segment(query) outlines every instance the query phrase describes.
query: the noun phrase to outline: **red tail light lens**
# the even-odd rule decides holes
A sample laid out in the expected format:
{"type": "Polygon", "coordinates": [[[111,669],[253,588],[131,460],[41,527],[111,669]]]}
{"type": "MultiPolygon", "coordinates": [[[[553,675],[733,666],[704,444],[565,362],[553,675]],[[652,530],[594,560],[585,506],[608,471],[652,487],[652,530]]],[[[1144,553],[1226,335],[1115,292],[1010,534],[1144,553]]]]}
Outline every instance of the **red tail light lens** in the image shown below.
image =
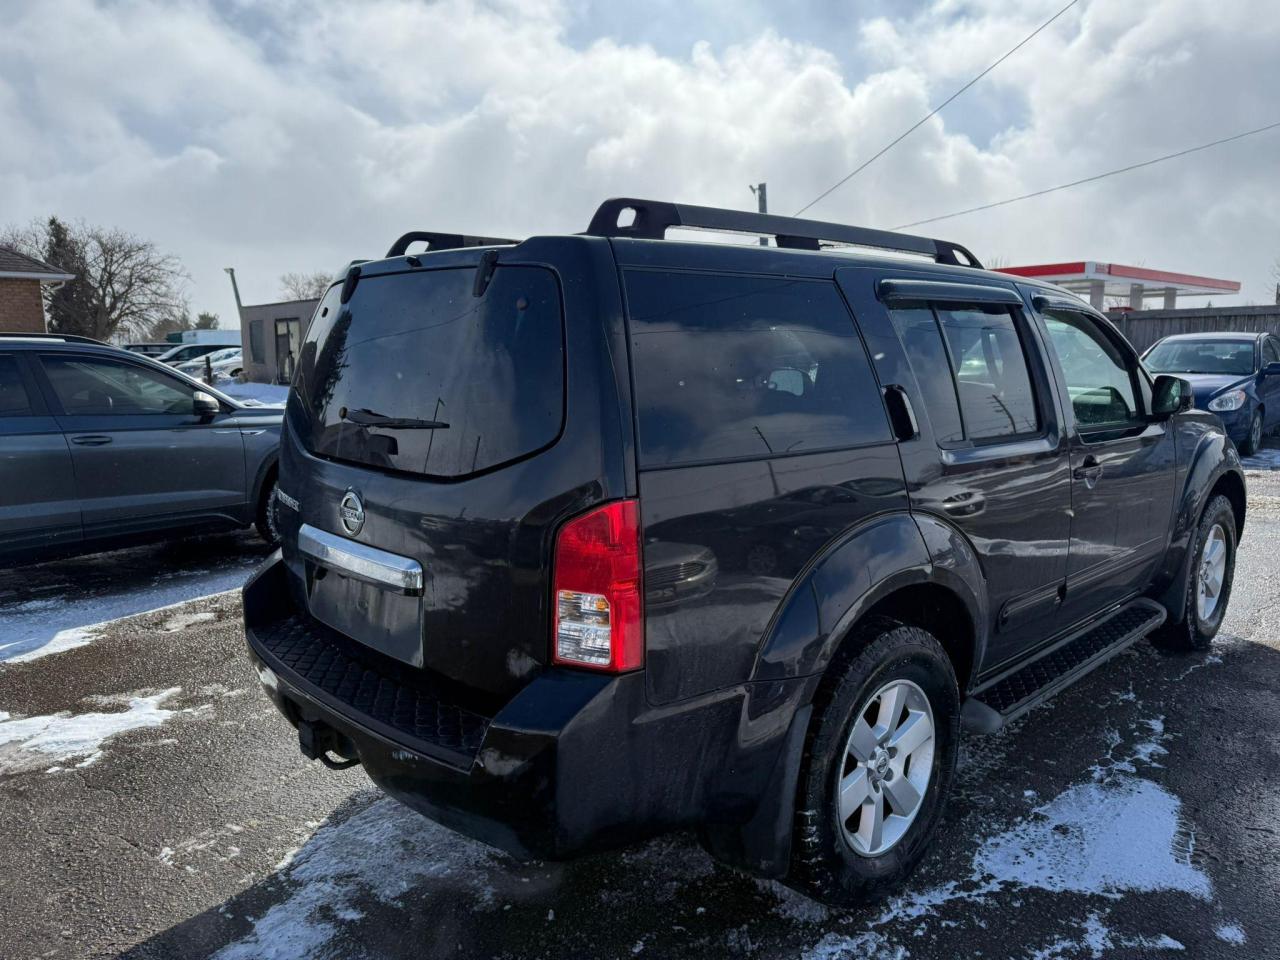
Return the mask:
{"type": "Polygon", "coordinates": [[[625,499],[603,505],[569,521],[560,530],[556,539],[553,580],[553,662],[611,672],[624,672],[642,667],[644,656],[644,638],[641,572],[641,547],[638,502],[625,499]]]}

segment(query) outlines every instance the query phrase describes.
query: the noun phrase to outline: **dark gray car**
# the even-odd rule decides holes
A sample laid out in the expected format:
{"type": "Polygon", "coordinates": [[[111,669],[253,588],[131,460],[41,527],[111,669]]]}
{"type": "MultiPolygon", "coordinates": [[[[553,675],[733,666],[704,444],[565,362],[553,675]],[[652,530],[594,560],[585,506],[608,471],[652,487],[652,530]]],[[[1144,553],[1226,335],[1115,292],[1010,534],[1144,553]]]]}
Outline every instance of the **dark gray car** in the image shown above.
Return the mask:
{"type": "Polygon", "coordinates": [[[113,548],[142,541],[256,525],[267,541],[275,542],[275,482],[282,409],[246,405],[149,358],[85,338],[0,334],[0,563],[37,562],[61,555],[113,548]]]}

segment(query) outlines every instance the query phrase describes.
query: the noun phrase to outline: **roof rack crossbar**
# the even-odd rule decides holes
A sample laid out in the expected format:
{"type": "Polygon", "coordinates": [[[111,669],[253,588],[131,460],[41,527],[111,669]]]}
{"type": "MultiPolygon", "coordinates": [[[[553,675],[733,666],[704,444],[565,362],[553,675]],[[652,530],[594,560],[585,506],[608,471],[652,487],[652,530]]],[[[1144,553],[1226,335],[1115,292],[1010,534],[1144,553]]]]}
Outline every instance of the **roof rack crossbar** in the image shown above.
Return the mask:
{"type": "Polygon", "coordinates": [[[779,248],[818,250],[824,242],[928,256],[938,263],[983,268],[977,258],[963,246],[948,241],[863,227],[728,209],[631,198],[613,198],[602,203],[595,213],[586,233],[593,236],[647,239],[664,239],[667,230],[678,227],[755,235],[773,236],[779,248]],[[628,224],[620,224],[620,218],[628,209],[635,216],[628,224]]]}
{"type": "Polygon", "coordinates": [[[428,252],[450,249],[507,245],[517,244],[517,240],[426,231],[411,231],[398,238],[389,250],[386,256],[390,258],[404,255],[411,244],[417,242],[426,242],[428,252]]]}

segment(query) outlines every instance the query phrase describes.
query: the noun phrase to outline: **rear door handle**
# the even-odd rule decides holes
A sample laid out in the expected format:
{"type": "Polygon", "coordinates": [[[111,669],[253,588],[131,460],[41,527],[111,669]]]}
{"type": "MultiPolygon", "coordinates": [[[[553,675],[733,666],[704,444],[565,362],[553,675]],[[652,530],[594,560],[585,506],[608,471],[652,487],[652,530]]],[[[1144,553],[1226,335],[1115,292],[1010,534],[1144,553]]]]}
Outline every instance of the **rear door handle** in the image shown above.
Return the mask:
{"type": "Polygon", "coordinates": [[[112,443],[112,437],[105,435],[83,435],[70,438],[71,442],[78,445],[91,446],[98,446],[112,443]]]}
{"type": "Polygon", "coordinates": [[[893,431],[897,440],[905,442],[919,437],[919,427],[912,405],[904,388],[897,384],[885,385],[883,392],[893,431]]]}
{"type": "Polygon", "coordinates": [[[1088,486],[1092,487],[1102,475],[1103,468],[1095,456],[1091,454],[1085,456],[1080,465],[1073,470],[1073,479],[1085,481],[1088,486]]]}

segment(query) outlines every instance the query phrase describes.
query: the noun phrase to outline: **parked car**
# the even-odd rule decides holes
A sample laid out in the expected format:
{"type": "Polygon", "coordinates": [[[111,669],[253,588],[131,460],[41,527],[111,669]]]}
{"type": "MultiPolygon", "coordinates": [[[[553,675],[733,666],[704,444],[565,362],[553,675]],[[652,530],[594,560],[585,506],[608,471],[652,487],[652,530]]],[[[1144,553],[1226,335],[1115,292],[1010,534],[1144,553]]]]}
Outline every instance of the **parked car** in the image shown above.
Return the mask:
{"type": "Polygon", "coordinates": [[[154,358],[163,363],[175,366],[201,358],[208,354],[226,349],[231,345],[225,343],[207,342],[191,342],[178,345],[154,358]]]}
{"type": "Polygon", "coordinates": [[[146,356],[155,358],[170,351],[174,348],[174,344],[169,342],[138,342],[124,344],[124,349],[141,354],[146,356]]]}
{"type": "Polygon", "coordinates": [[[210,372],[216,377],[237,377],[243,372],[243,360],[241,347],[230,347],[217,350],[197,359],[178,364],[177,369],[188,375],[201,380],[210,372]]]}
{"type": "Polygon", "coordinates": [[[1263,436],[1272,432],[1280,425],[1280,338],[1268,333],[1228,333],[1176,334],[1158,341],[1143,356],[1144,363],[1153,372],[1177,375],[1191,383],[1197,407],[1216,413],[1242,454],[1251,455],[1260,447],[1263,436]]]}
{"type": "Polygon", "coordinates": [[[82,337],[0,333],[0,444],[4,494],[0,504],[0,563],[38,562],[61,555],[109,549],[144,541],[255,525],[267,541],[277,540],[275,494],[281,411],[277,408],[247,406],[154,360],[82,337]]]}
{"type": "Polygon", "coordinates": [[[562,858],[689,826],[718,858],[840,904],[905,877],[928,849],[951,785],[960,731],[993,732],[1145,635],[1177,648],[1205,648],[1225,616],[1246,503],[1241,462],[1215,416],[1193,409],[1185,380],[1151,376],[1112,325],[1077,297],[1043,283],[987,272],[957,244],[842,225],[642,200],[606,201],[585,234],[514,241],[415,233],[397,240],[383,260],[356,263],[324,297],[306,335],[288,401],[280,470],[282,548],[243,589],[248,648],[266,693],[296,728],[302,753],[336,767],[359,762],[382,789],[436,820],[521,856],[562,858]],[[671,226],[774,236],[776,247],[667,241],[671,226]],[[823,248],[825,243],[924,255],[905,260],[823,248]]]}

